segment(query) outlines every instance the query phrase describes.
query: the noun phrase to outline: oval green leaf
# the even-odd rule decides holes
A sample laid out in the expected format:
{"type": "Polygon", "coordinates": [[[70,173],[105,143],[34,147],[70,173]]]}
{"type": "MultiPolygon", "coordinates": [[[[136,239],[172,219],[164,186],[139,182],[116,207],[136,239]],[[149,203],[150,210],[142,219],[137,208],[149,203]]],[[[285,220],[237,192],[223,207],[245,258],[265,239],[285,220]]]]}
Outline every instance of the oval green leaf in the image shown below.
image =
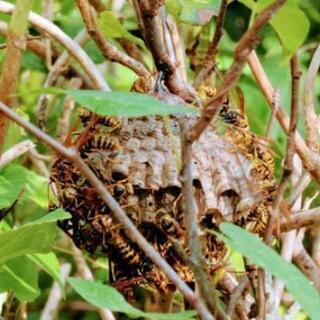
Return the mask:
{"type": "Polygon", "coordinates": [[[130,305],[118,291],[114,288],[110,286],[105,285],[99,282],[84,280],[73,278],[70,277],[68,281],[75,291],[84,299],[90,303],[100,308],[107,308],[114,312],[121,312],[126,314],[132,318],[145,317],[150,319],[161,320],[183,320],[192,319],[196,315],[196,311],[189,311],[177,313],[170,313],[166,314],[154,313],[145,312],[137,309],[130,305]]]}
{"type": "Polygon", "coordinates": [[[305,312],[309,315],[311,319],[315,320],[319,319],[320,301],[320,295],[303,273],[296,267],[292,264],[285,261],[273,250],[265,244],[256,236],[241,228],[230,223],[225,223],[225,222],[220,225],[220,229],[225,236],[220,237],[235,250],[239,252],[243,255],[249,258],[251,262],[261,267],[283,281],[287,289],[301,306],[305,312]]]}
{"type": "Polygon", "coordinates": [[[67,90],[66,92],[68,96],[72,97],[76,102],[84,106],[91,111],[100,115],[105,116],[142,117],[140,116],[159,115],[182,114],[197,114],[198,110],[193,107],[185,105],[168,105],[149,95],[131,92],[132,93],[112,92],[108,92],[89,90],[67,90]]]}

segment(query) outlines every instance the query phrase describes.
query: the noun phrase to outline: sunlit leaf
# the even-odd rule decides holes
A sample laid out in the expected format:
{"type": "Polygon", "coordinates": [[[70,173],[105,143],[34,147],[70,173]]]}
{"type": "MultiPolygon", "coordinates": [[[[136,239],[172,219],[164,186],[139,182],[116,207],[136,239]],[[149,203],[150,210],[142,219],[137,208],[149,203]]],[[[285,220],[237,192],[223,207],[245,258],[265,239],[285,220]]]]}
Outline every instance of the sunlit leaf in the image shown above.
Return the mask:
{"type": "MultiPolygon", "coordinates": [[[[309,30],[309,21],[304,12],[298,6],[294,0],[288,0],[275,14],[271,19],[270,23],[276,32],[279,38],[282,45],[283,50],[282,55],[282,61],[283,63],[289,60],[293,54],[302,45],[308,34],[309,30]]],[[[256,3],[250,0],[240,0],[243,4],[247,6],[252,10],[258,14],[268,6],[274,2],[273,0],[258,0],[256,3]]]]}
{"type": "Polygon", "coordinates": [[[118,39],[116,38],[124,38],[138,45],[143,48],[145,48],[144,42],[141,39],[134,36],[127,30],[112,11],[103,11],[99,16],[98,20],[99,26],[101,30],[106,37],[118,39]]]}
{"type": "Polygon", "coordinates": [[[211,20],[212,16],[217,15],[219,10],[221,0],[167,0],[166,3],[169,12],[177,18],[182,21],[192,25],[202,25],[206,24],[211,20]]]}
{"type": "Polygon", "coordinates": [[[261,267],[283,281],[287,289],[310,317],[314,320],[319,319],[320,301],[320,295],[303,273],[295,266],[285,261],[273,250],[265,244],[257,236],[250,233],[235,225],[228,223],[223,223],[219,226],[224,235],[222,239],[234,249],[250,259],[251,262],[261,267]]]}
{"type": "MultiPolygon", "coordinates": [[[[39,175],[34,172],[23,167],[18,165],[9,165],[3,169],[0,174],[0,198],[1,200],[3,196],[8,202],[8,198],[14,198],[7,194],[12,193],[15,197],[14,201],[22,190],[24,190],[20,201],[27,200],[31,200],[37,204],[42,207],[47,207],[47,179],[44,177],[39,175]]],[[[0,208],[3,208],[6,203],[4,203],[0,200],[0,208]]]]}
{"type": "Polygon", "coordinates": [[[50,252],[46,254],[31,254],[26,256],[30,259],[40,267],[54,279],[59,285],[62,291],[64,291],[64,285],[65,285],[60,275],[60,268],[59,261],[57,257],[53,252],[50,252]]]}
{"type": "Polygon", "coordinates": [[[71,216],[60,209],[59,209],[49,214],[44,217],[16,229],[0,232],[0,265],[11,259],[21,255],[39,253],[47,253],[50,251],[56,236],[57,230],[56,221],[68,218],[71,216]]]}
{"type": "Polygon", "coordinates": [[[13,291],[18,300],[25,302],[32,302],[40,295],[40,291],[38,287],[38,272],[37,267],[31,260],[24,256],[20,256],[9,261],[0,268],[0,292],[9,291],[13,291]]]}
{"type": "Polygon", "coordinates": [[[80,296],[90,303],[100,308],[107,308],[115,312],[121,312],[126,314],[132,318],[144,317],[157,320],[181,320],[192,319],[196,315],[196,311],[189,311],[178,313],[168,313],[164,314],[156,313],[150,313],[144,312],[135,308],[128,303],[126,301],[122,295],[114,288],[110,286],[105,285],[99,282],[90,281],[73,278],[69,278],[68,282],[80,296]]]}
{"type": "Polygon", "coordinates": [[[91,111],[101,115],[116,116],[135,117],[151,115],[165,115],[181,113],[197,114],[198,110],[192,107],[184,105],[170,105],[163,103],[150,95],[131,92],[132,93],[112,92],[106,92],[90,90],[67,90],[67,95],[71,96],[76,102],[84,106],[91,111]]]}

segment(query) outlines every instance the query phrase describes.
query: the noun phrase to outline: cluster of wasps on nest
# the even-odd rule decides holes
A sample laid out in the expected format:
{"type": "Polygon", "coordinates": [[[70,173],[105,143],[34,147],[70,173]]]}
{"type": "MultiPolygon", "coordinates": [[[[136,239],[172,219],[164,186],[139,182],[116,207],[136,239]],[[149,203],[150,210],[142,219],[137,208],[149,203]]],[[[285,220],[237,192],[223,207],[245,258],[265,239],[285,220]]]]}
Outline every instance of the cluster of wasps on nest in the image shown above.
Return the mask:
{"type": "Polygon", "coordinates": [[[271,213],[272,205],[277,187],[274,177],[274,160],[271,151],[268,150],[266,146],[261,143],[260,138],[251,132],[248,123],[246,116],[241,112],[229,109],[229,105],[225,103],[222,107],[219,114],[227,125],[227,129],[225,135],[226,139],[236,146],[237,150],[249,159],[252,163],[251,174],[260,185],[261,195],[261,200],[252,205],[245,206],[242,208],[237,208],[234,218],[235,223],[255,233],[262,235],[266,229],[269,217],[271,213]]]}
{"type": "MultiPolygon", "coordinates": [[[[79,116],[87,134],[80,144],[75,142],[82,158],[104,184],[142,234],[166,260],[187,284],[194,286],[194,275],[174,248],[172,239],[179,242],[187,254],[189,254],[183,217],[183,209],[181,189],[176,187],[170,187],[158,190],[143,189],[130,183],[128,177],[113,171],[112,167],[122,149],[119,137],[119,129],[121,125],[121,119],[97,116],[84,109],[79,116]]],[[[72,218],[58,223],[60,227],[71,238],[77,247],[92,254],[106,254],[110,262],[110,281],[131,300],[135,297],[134,289],[138,286],[150,287],[163,294],[175,288],[161,270],[157,268],[138,246],[127,237],[123,228],[113,217],[108,207],[75,166],[70,161],[58,156],[52,166],[51,178],[58,198],[58,204],[51,204],[50,210],[60,207],[71,213],[72,218]]],[[[250,133],[246,119],[239,112],[231,111],[225,105],[221,110],[220,115],[227,124],[228,128],[225,137],[253,162],[252,173],[258,180],[263,181],[263,201],[249,209],[239,211],[235,216],[236,223],[254,232],[262,234],[266,226],[275,187],[273,176],[273,162],[268,151],[259,146],[254,140],[254,135],[250,133]]],[[[208,271],[212,276],[223,263],[227,256],[227,247],[214,235],[206,230],[216,228],[213,217],[209,214],[202,215],[198,222],[202,231],[201,240],[208,271]]]]}

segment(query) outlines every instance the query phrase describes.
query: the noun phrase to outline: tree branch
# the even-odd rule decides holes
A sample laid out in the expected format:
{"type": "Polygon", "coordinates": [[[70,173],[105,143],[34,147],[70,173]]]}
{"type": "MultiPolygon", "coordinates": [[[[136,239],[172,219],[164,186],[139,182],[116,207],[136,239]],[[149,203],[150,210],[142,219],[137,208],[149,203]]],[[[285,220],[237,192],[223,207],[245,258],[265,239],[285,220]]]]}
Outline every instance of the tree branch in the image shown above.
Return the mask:
{"type": "MultiPolygon", "coordinates": [[[[319,154],[310,150],[301,136],[297,131],[295,137],[296,150],[298,154],[301,159],[304,166],[310,173],[317,182],[320,183],[320,158],[319,154]]],[[[255,52],[252,52],[248,57],[248,62],[251,69],[255,78],[260,86],[262,91],[265,96],[268,103],[271,108],[273,107],[272,100],[274,90],[255,52]]],[[[289,118],[280,106],[279,107],[276,113],[276,117],[281,126],[287,135],[289,131],[289,118]]]]}
{"type": "Polygon", "coordinates": [[[132,70],[140,76],[147,77],[151,74],[150,73],[143,64],[122,52],[112,45],[106,41],[104,36],[100,30],[99,30],[95,16],[92,13],[90,5],[87,0],[77,0],[77,4],[83,20],[88,32],[97,45],[100,50],[105,57],[112,62],[116,62],[121,64],[127,67],[132,70]]]}

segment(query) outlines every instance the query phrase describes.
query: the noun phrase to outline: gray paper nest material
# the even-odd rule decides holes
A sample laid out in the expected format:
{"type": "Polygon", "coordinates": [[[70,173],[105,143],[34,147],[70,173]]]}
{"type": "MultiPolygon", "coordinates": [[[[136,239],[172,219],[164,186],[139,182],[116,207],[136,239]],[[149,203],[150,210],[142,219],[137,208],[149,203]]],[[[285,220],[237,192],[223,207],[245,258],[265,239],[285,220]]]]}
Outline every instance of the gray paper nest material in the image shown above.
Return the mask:
{"type": "MultiPolygon", "coordinates": [[[[150,117],[130,119],[124,119],[119,133],[117,133],[122,149],[113,161],[112,172],[118,172],[127,177],[130,183],[142,189],[158,190],[170,187],[181,187],[180,177],[181,145],[179,121],[186,121],[191,125],[196,121],[196,117],[190,117],[182,116],[173,116],[168,119],[170,126],[166,125],[166,121],[161,117],[150,117]]],[[[251,204],[258,201],[259,185],[250,174],[252,167],[251,161],[237,151],[236,147],[217,135],[212,128],[208,128],[193,147],[192,172],[194,183],[202,189],[205,200],[204,211],[217,211],[226,217],[232,214],[236,205],[243,200],[251,199],[251,204]]]]}

